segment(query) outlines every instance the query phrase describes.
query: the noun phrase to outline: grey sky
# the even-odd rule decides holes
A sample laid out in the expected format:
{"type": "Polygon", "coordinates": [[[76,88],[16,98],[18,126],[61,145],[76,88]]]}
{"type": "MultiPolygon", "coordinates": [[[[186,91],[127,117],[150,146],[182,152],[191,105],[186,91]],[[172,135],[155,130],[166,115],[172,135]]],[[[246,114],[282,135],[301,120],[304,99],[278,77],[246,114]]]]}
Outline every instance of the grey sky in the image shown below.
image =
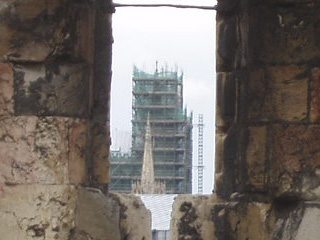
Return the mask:
{"type": "MultiPolygon", "coordinates": [[[[194,123],[198,123],[198,113],[204,114],[204,159],[205,163],[204,174],[204,193],[211,193],[213,186],[214,136],[214,123],[215,61],[215,12],[211,10],[177,9],[171,8],[117,8],[113,18],[113,33],[115,41],[113,48],[113,70],[111,120],[112,129],[116,128],[127,132],[131,132],[131,118],[132,84],[131,80],[133,65],[151,72],[155,70],[155,62],[159,61],[159,67],[167,65],[173,68],[177,65],[184,74],[184,103],[190,111],[194,111],[194,123]]],[[[172,1],[166,3],[181,3],[213,6],[214,2],[210,1],[192,0],[172,1]]],[[[197,127],[194,126],[194,165],[197,165],[197,127]]],[[[166,1],[146,1],[114,0],[118,3],[157,3],[166,1]]],[[[196,179],[194,178],[193,188],[196,192],[196,179]]],[[[196,172],[194,167],[194,177],[196,177],[196,172]]]]}

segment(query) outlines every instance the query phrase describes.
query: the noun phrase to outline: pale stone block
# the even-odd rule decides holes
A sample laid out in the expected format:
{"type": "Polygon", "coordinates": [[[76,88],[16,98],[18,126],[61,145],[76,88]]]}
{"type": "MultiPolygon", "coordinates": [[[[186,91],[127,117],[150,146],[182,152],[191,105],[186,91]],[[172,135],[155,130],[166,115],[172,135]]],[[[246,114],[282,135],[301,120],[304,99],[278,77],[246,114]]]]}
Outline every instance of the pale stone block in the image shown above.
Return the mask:
{"type": "Polygon", "coordinates": [[[31,184],[29,185],[11,185],[13,186],[0,185],[0,220],[1,224],[0,233],[1,239],[28,240],[34,239],[49,240],[78,240],[82,239],[99,240],[119,240],[123,239],[138,240],[151,240],[151,216],[149,211],[145,207],[139,197],[131,195],[112,194],[105,196],[99,189],[78,187],[70,185],[45,185],[31,184]]]}
{"type": "Polygon", "coordinates": [[[297,235],[294,238],[294,240],[318,240],[320,235],[320,206],[318,203],[318,206],[314,206],[314,207],[311,206],[305,210],[303,215],[302,220],[297,231],[297,235]]]}
{"type": "Polygon", "coordinates": [[[119,223],[121,234],[121,239],[140,240],[152,240],[151,227],[151,214],[149,210],[145,206],[142,201],[138,196],[130,194],[126,194],[110,193],[109,197],[117,202],[120,207],[120,225],[119,223]]]}
{"type": "Polygon", "coordinates": [[[320,232],[320,206],[319,202],[292,202],[289,204],[286,202],[282,202],[278,208],[279,212],[275,227],[274,226],[273,232],[272,239],[291,240],[318,240],[320,232]]]}
{"type": "Polygon", "coordinates": [[[11,239],[24,240],[39,239],[48,240],[59,239],[63,240],[68,239],[75,225],[74,219],[75,215],[77,195],[75,187],[63,185],[26,185],[6,186],[0,185],[0,223],[1,221],[0,235],[2,239],[11,239]]]}
{"type": "Polygon", "coordinates": [[[100,190],[92,188],[79,188],[78,193],[78,200],[77,205],[76,220],[75,222],[76,226],[72,240],[87,239],[91,239],[98,240],[102,239],[111,240],[119,240],[123,239],[121,234],[120,227],[120,220],[121,212],[120,214],[121,205],[117,201],[110,197],[106,197],[100,190]]]}
{"type": "Polygon", "coordinates": [[[87,168],[85,160],[86,134],[86,126],[84,120],[56,117],[44,117],[40,118],[32,116],[23,116],[19,117],[11,117],[0,121],[0,183],[12,184],[41,183],[49,184],[82,183],[86,181],[87,168]]]}

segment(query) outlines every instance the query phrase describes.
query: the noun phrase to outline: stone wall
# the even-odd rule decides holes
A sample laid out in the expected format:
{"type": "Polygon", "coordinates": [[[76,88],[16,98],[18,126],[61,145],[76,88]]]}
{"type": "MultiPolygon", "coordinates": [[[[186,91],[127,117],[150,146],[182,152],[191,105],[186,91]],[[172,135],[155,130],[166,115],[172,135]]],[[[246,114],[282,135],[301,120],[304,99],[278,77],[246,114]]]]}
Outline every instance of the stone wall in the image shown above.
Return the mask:
{"type": "Polygon", "coordinates": [[[0,239],[14,239],[19,240],[36,239],[113,240],[122,239],[145,240],[150,239],[151,230],[149,214],[139,199],[132,197],[116,197],[107,193],[109,178],[109,147],[110,143],[109,122],[109,112],[111,73],[111,47],[113,42],[111,28],[111,16],[114,10],[111,6],[111,2],[106,0],[1,0],[0,5],[0,191],[0,239]],[[136,217],[136,222],[126,220],[136,217]],[[139,229],[137,223],[141,224],[139,229]]]}
{"type": "MultiPolygon", "coordinates": [[[[68,239],[115,240],[120,239],[151,240],[150,215],[138,198],[108,193],[109,172],[109,116],[111,69],[111,15],[114,10],[109,0],[2,0],[0,6],[0,239],[68,239]]],[[[215,193],[211,196],[179,196],[175,202],[172,225],[172,240],[258,240],[318,240],[320,233],[320,149],[319,145],[320,101],[319,89],[320,81],[320,2],[316,0],[219,0],[217,10],[217,115],[215,193]]]]}
{"type": "Polygon", "coordinates": [[[319,96],[318,92],[320,59],[320,2],[313,0],[302,1],[284,0],[255,1],[251,0],[234,0],[230,1],[220,0],[217,9],[217,114],[215,194],[204,201],[199,197],[179,197],[176,202],[173,225],[173,239],[190,239],[245,240],[249,239],[316,240],[320,234],[320,189],[319,96]],[[199,222],[198,218],[206,218],[199,222]]]}
{"type": "Polygon", "coordinates": [[[0,61],[0,113],[1,135],[0,139],[1,153],[1,172],[0,176],[1,184],[69,184],[106,185],[108,181],[108,159],[109,131],[108,120],[109,88],[111,76],[111,46],[112,42],[111,27],[111,10],[104,6],[103,1],[77,1],[55,0],[48,1],[36,0],[16,1],[10,0],[1,2],[0,15],[1,19],[0,26],[1,32],[0,61]],[[96,143],[104,137],[103,148],[96,143]]]}

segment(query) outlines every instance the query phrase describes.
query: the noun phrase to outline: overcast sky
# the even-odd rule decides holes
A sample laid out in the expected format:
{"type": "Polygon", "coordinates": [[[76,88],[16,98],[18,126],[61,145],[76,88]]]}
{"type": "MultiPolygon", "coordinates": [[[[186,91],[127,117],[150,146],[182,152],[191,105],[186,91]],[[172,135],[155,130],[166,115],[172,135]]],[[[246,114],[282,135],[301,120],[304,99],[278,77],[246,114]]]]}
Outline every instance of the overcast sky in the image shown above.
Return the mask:
{"type": "MultiPolygon", "coordinates": [[[[115,129],[131,133],[132,74],[133,64],[152,73],[155,69],[155,62],[159,61],[159,68],[166,65],[174,69],[176,65],[184,74],[184,105],[194,113],[194,124],[198,123],[198,113],[204,114],[204,166],[204,193],[209,193],[213,190],[214,143],[215,81],[215,12],[211,10],[179,9],[170,8],[125,8],[117,8],[113,18],[113,34],[115,42],[113,46],[113,66],[111,120],[112,134],[114,147],[118,145],[115,134],[115,129]]],[[[215,1],[201,0],[171,0],[166,3],[179,3],[211,6],[215,5],[215,1]]],[[[197,127],[194,126],[193,136],[194,142],[194,166],[197,165],[197,127]]],[[[166,1],[140,0],[136,1],[130,0],[113,0],[118,3],[157,3],[166,1]]],[[[193,191],[197,193],[197,173],[195,166],[193,174],[194,178],[193,191]]]]}

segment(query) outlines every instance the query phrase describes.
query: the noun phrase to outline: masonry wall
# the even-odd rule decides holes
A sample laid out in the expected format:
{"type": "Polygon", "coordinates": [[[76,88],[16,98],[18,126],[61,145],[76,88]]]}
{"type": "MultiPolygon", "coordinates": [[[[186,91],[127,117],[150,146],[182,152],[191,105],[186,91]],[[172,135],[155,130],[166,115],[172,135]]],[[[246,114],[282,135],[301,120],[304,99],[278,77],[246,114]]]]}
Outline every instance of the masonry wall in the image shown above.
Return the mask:
{"type": "Polygon", "coordinates": [[[173,239],[216,239],[220,240],[251,239],[315,240],[319,238],[320,230],[320,171],[319,118],[320,44],[319,40],[320,32],[320,1],[302,1],[280,0],[257,1],[243,0],[226,1],[220,0],[217,9],[217,98],[215,195],[206,197],[181,197],[176,200],[173,226],[173,239]]]}
{"type": "Polygon", "coordinates": [[[112,43],[111,16],[114,11],[110,1],[100,0],[89,1],[57,0],[1,0],[0,5],[0,191],[0,239],[78,239],[113,239],[150,239],[150,216],[139,199],[132,197],[126,198],[108,194],[109,172],[109,147],[110,143],[109,124],[109,102],[111,75],[111,49],[112,43]],[[134,209],[136,219],[146,229],[140,229],[127,215],[134,209]]]}

